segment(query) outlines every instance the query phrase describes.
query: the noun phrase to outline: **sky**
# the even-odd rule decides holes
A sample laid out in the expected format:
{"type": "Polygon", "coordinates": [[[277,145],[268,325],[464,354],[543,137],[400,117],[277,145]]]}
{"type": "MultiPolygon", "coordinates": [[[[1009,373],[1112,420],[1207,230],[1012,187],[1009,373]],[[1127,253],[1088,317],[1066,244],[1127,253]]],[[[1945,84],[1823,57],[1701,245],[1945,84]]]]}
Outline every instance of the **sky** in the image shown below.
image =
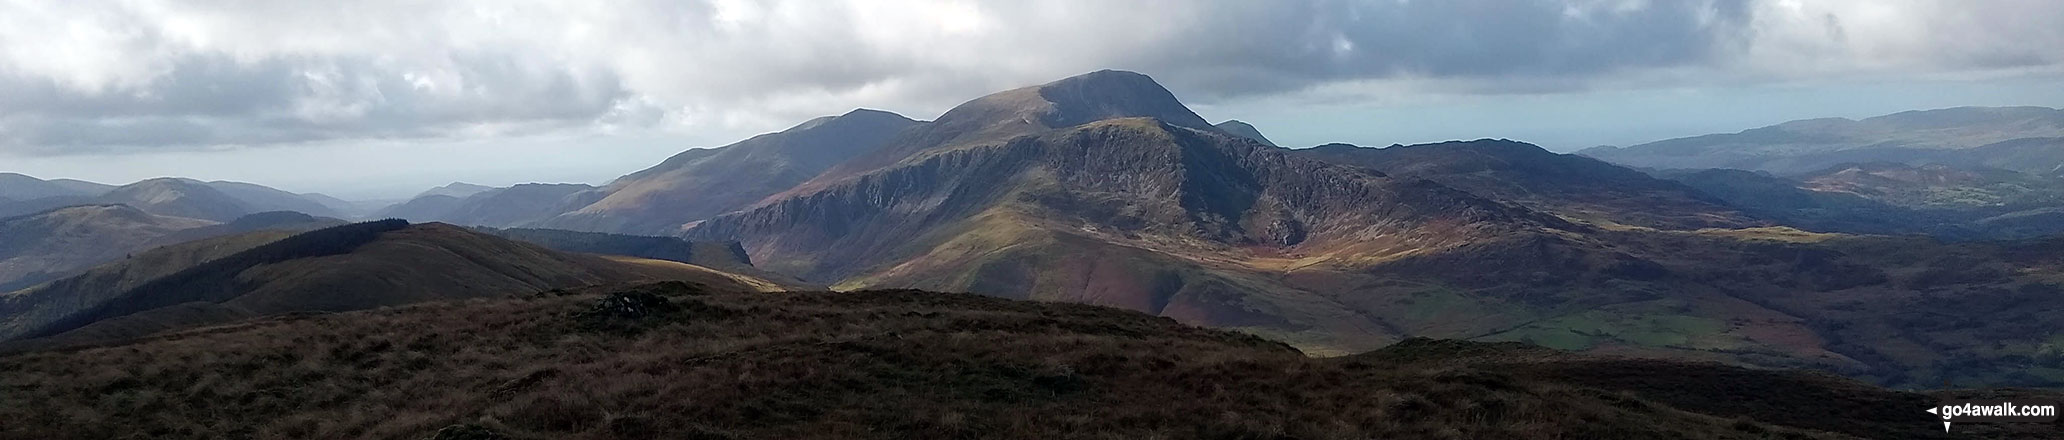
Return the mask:
{"type": "Polygon", "coordinates": [[[123,183],[161,175],[240,181],[361,200],[401,198],[442,183],[606,182],[687,149],[713,147],[855,108],[875,108],[926,120],[979,95],[1103,69],[1131,70],[1151,75],[1209,120],[1248,120],[1285,147],[1340,142],[1373,145],[1507,137],[1562,151],[1747,129],[1799,118],[1872,116],[1906,110],[1972,105],[2064,105],[2064,2],[2047,0],[1165,0],[939,1],[866,0],[556,1],[484,0],[334,2],[293,0],[68,2],[0,0],[0,172],[123,183]]]}

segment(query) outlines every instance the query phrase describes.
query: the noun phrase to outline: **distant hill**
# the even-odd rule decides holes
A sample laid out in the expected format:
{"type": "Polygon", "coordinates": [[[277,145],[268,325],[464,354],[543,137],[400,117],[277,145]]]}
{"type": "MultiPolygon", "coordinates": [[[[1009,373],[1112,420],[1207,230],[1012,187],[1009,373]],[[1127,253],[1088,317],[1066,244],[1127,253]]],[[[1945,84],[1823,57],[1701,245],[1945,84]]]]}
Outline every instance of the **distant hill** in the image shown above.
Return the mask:
{"type": "Polygon", "coordinates": [[[182,178],[163,178],[149,179],[118,187],[74,180],[44,181],[16,174],[0,174],[0,200],[0,209],[0,216],[26,214],[59,207],[98,204],[124,204],[155,214],[225,222],[250,214],[275,211],[294,211],[318,216],[335,217],[343,214],[325,203],[326,196],[305,196],[250,183],[224,181],[206,182],[182,178]]]}
{"type": "MultiPolygon", "coordinates": [[[[1640,167],[1692,169],[1725,168],[1768,171],[1780,174],[1805,173],[1851,162],[1897,162],[1918,165],[1930,163],[1998,163],[2011,161],[2015,145],[2031,142],[2022,139],[2064,137],[2064,110],[2041,107],[1960,107],[1946,109],[1904,112],[1860,120],[1836,118],[1801,120],[1729,134],[1716,134],[1660,141],[1623,148],[1603,147],[1584,150],[1578,153],[1621,164],[1640,167]],[[1978,148],[1997,143],[2008,145],[1989,149],[1978,148]]],[[[2008,169],[2034,166],[2049,169],[2064,165],[2064,158],[2052,149],[2038,161],[2008,169]]]]}
{"type": "Polygon", "coordinates": [[[2040,207],[2064,206],[2064,180],[2046,178],[2001,169],[1983,168],[1965,168],[1934,164],[1918,166],[1896,163],[1877,163],[1845,164],[1799,176],[1806,188],[1818,191],[1851,194],[1892,205],[1918,209],[1945,209],[1983,212],[1992,211],[2011,211],[2040,207]]]}
{"type": "Polygon", "coordinates": [[[460,203],[464,199],[448,195],[424,195],[374,211],[373,217],[411,219],[422,221],[433,221],[437,219],[446,218],[460,203]]]}
{"type": "Polygon", "coordinates": [[[118,340],[169,329],[292,312],[354,310],[443,299],[501,297],[598,284],[674,279],[739,289],[757,289],[744,277],[685,264],[649,264],[636,259],[615,259],[559,252],[443,224],[410,225],[404,221],[393,220],[340,226],[303,233],[195,264],[147,281],[113,283],[127,290],[100,290],[111,283],[94,280],[93,274],[6,296],[1,316],[9,317],[4,338],[53,338],[48,344],[118,340]]]}
{"type": "Polygon", "coordinates": [[[459,182],[455,182],[428,190],[415,196],[416,198],[432,196],[447,196],[455,198],[462,198],[476,194],[496,189],[495,187],[459,182]]]}
{"type": "Polygon", "coordinates": [[[333,218],[319,217],[292,211],[274,211],[247,215],[225,223],[211,225],[175,231],[152,240],[144,245],[150,247],[169,245],[215,237],[248,233],[267,230],[293,232],[302,232],[344,225],[345,221],[333,218]]]}
{"type": "Polygon", "coordinates": [[[1267,138],[1255,127],[1245,122],[1237,120],[1228,120],[1214,125],[1215,128],[1230,134],[1256,141],[1269,146],[1279,146],[1267,138]]]}
{"type": "Polygon", "coordinates": [[[100,204],[101,199],[95,196],[54,196],[27,200],[0,200],[0,217],[11,217],[32,214],[64,207],[100,204]]]}
{"type": "Polygon", "coordinates": [[[146,180],[119,187],[96,199],[99,203],[120,204],[131,206],[153,214],[209,220],[217,222],[227,222],[253,212],[243,201],[205,183],[188,179],[168,178],[146,180]]]}
{"type": "Polygon", "coordinates": [[[533,183],[481,191],[461,198],[439,194],[427,195],[375,212],[377,217],[406,219],[419,222],[442,222],[471,226],[508,227],[525,227],[587,205],[603,196],[595,187],[582,184],[554,184],[533,183]]]}
{"type": "Polygon", "coordinates": [[[343,215],[341,212],[306,196],[251,183],[223,181],[204,182],[207,187],[213,188],[240,202],[247,214],[263,212],[290,211],[325,217],[338,217],[343,215]]]}
{"type": "Polygon", "coordinates": [[[298,195],[304,199],[322,205],[342,218],[365,218],[377,210],[388,206],[392,202],[354,201],[345,200],[319,193],[304,193],[298,195]]]}
{"type": "Polygon", "coordinates": [[[1690,187],[1586,157],[1552,153],[1533,145],[1512,140],[1484,140],[1376,148],[1363,148],[1345,144],[1332,144],[1294,151],[1307,157],[1370,168],[1397,178],[1427,179],[1481,196],[1508,201],[1573,219],[1608,224],[1620,224],[1669,229],[1732,228],[1763,226],[1770,224],[1690,187]]]}
{"type": "Polygon", "coordinates": [[[2032,238],[2064,233],[2064,223],[2048,222],[2064,209],[2064,181],[1996,169],[1966,169],[1942,165],[1913,166],[1893,163],[1845,164],[1792,178],[1739,170],[1675,170],[1656,173],[1716,197],[1755,215],[1811,231],[1869,234],[1922,234],[1953,240],[2032,238]]]}
{"type": "Polygon", "coordinates": [[[205,220],[155,215],[124,205],[87,205],[60,208],[29,215],[0,219],[0,292],[14,291],[102,263],[123,258],[125,254],[141,250],[152,241],[181,230],[206,226],[214,223],[205,220]]]}
{"type": "Polygon", "coordinates": [[[79,196],[90,197],[114,188],[111,186],[82,181],[61,179],[48,181],[16,173],[0,173],[0,198],[18,202],[49,197],[70,196],[79,196]]]}
{"type": "Polygon", "coordinates": [[[2055,438],[2057,424],[1960,423],[1949,433],[1919,410],[1948,397],[2058,400],[2058,392],[2037,390],[1976,390],[1931,394],[1889,390],[1822,374],[1740,368],[1727,365],[1572,355],[1523,345],[1408,339],[1386,349],[1347,357],[1315,358],[1271,341],[1108,308],[916,291],[762,293],[675,284],[587,290],[531,298],[458,301],[332,314],[290,316],[157,336],[125,344],[0,356],[0,387],[10,391],[0,404],[8,433],[25,438],[129,438],[174,431],[195,437],[394,438],[563,438],[904,439],[917,438],[1269,438],[1752,439],[1867,439],[2055,438]],[[193,404],[196,384],[220,397],[193,404]]]}
{"type": "Polygon", "coordinates": [[[621,177],[603,189],[607,195],[586,206],[539,224],[555,228],[656,235],[677,235],[687,224],[745,207],[801,183],[846,160],[875,150],[904,129],[922,124],[892,113],[872,110],[856,110],[840,116],[818,118],[780,132],[761,135],[721,148],[688,150],[652,168],[621,177]]]}

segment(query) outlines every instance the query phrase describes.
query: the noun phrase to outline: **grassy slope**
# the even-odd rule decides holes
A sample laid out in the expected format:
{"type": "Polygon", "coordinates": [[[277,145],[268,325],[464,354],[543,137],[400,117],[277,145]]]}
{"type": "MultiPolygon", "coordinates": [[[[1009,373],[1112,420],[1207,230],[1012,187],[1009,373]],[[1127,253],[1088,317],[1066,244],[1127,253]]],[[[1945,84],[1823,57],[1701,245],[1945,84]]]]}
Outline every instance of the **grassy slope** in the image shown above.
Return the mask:
{"type": "Polygon", "coordinates": [[[636,316],[595,314],[598,294],[473,300],[329,315],[279,318],[165,335],[125,345],[0,357],[0,438],[423,438],[437,432],[488,431],[511,438],[1341,438],[1688,438],[1974,438],[2055,434],[2056,426],[1991,425],[1949,435],[1905,405],[1926,397],[1881,390],[1839,379],[1665,362],[1627,363],[1490,346],[1414,341],[1374,355],[1318,360],[1261,339],[1108,308],[910,291],[835,293],[725,293],[677,285],[632,289],[668,296],[679,311],[636,316]],[[1645,373],[1641,380],[1601,383],[1557,368],[1645,373]],[[1701,390],[1730,390],[1723,400],[1685,393],[1701,390]],[[1742,388],[1732,380],[1785,385],[1742,388]]]}
{"type": "Polygon", "coordinates": [[[116,205],[89,205],[61,208],[24,216],[0,219],[0,291],[9,291],[27,287],[82,269],[121,258],[127,253],[140,250],[154,239],[185,229],[207,226],[214,222],[188,218],[153,215],[129,207],[116,205]]]}
{"type": "Polygon", "coordinates": [[[559,252],[443,224],[423,224],[375,233],[362,243],[336,248],[334,239],[304,239],[344,229],[334,228],[305,234],[254,249],[184,267],[122,290],[106,290],[91,280],[64,286],[71,289],[36,293],[35,298],[10,298],[10,306],[23,305],[14,315],[36,318],[17,327],[8,336],[51,336],[46,339],[22,342],[29,345],[63,345],[124,339],[166,330],[282,313],[348,311],[436,300],[490,297],[601,284],[683,279],[732,289],[772,282],[689,265],[639,259],[612,259],[599,256],[559,252]],[[92,302],[72,301],[90,295],[92,302]]]}

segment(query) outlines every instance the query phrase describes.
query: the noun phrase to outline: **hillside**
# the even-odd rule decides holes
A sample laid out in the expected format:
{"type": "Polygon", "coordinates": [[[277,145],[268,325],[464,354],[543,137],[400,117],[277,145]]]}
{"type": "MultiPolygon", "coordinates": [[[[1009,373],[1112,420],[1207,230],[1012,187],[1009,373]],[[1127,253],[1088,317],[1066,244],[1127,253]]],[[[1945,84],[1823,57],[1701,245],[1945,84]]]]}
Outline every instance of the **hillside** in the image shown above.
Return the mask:
{"type": "MultiPolygon", "coordinates": [[[[1061,127],[986,145],[961,145],[913,153],[909,161],[813,190],[806,186],[746,210],[705,221],[689,231],[690,238],[741,241],[760,267],[846,288],[903,287],[1121,306],[1208,325],[1247,329],[1285,339],[1343,350],[1365,349],[1397,340],[1402,330],[1363,315],[1328,292],[1303,289],[1281,279],[1284,270],[1366,265],[1478,242],[1524,241],[1562,223],[1554,218],[1492,202],[1430,182],[1397,180],[1360,168],[1312,160],[1211,129],[1169,124],[1155,118],[1118,118],[1061,127]]],[[[1043,115],[1040,121],[1073,121],[1071,114],[1154,113],[1195,116],[1152,100],[1094,104],[1069,91],[1150,87],[1154,90],[1113,92],[1120,97],[1170,97],[1142,75],[1102,72],[973,100],[913,133],[947,127],[1029,130],[1009,122],[969,119],[983,115],[1043,115]],[[1078,100],[1061,103],[1022,100],[1047,95],[1078,100]],[[1028,106],[1017,110],[999,107],[1007,102],[1028,106]]]]}
{"type": "Polygon", "coordinates": [[[284,317],[158,336],[128,344],[0,356],[0,416],[9,421],[0,434],[25,438],[493,438],[1165,438],[1858,439],[2030,438],[2057,435],[2058,425],[1962,424],[1950,434],[1918,410],[1935,399],[1819,375],[1742,369],[1708,364],[1571,356],[1509,346],[1413,340],[1376,353],[1323,360],[1250,336],[1191,327],[1150,316],[1104,308],[925,292],[743,293],[675,284],[614,291],[449,302],[338,314],[284,317]]]}
{"type": "Polygon", "coordinates": [[[119,187],[95,199],[99,203],[127,205],[154,214],[226,222],[254,212],[242,201],[202,182],[187,179],[169,178],[159,178],[146,180],[119,187]]]}
{"type": "Polygon", "coordinates": [[[470,226],[507,227],[526,227],[587,205],[602,197],[595,187],[583,184],[558,184],[531,183],[481,191],[462,197],[440,194],[428,194],[378,211],[375,215],[384,218],[398,218],[419,222],[441,222],[470,226]]]}
{"type": "Polygon", "coordinates": [[[1242,121],[1236,120],[1228,120],[1214,125],[1214,128],[1232,135],[1238,136],[1252,140],[1268,146],[1279,146],[1270,140],[1257,128],[1252,125],[1242,121]]]}
{"type": "Polygon", "coordinates": [[[534,244],[558,251],[629,257],[685,263],[735,274],[740,274],[791,287],[810,286],[791,277],[755,268],[742,247],[736,242],[691,241],[673,237],[655,237],[545,229],[514,228],[508,229],[477,228],[483,232],[504,238],[534,244]]]}
{"type": "Polygon", "coordinates": [[[1294,151],[1304,156],[1374,169],[1396,178],[1427,179],[1478,195],[1560,215],[1569,219],[1605,225],[1621,224],[1666,229],[1734,228],[1764,226],[1767,222],[1746,214],[1724,202],[1678,183],[1658,179],[1643,173],[1585,157],[1552,153],[1533,145],[1514,141],[1485,139],[1476,141],[1368,148],[1344,144],[1332,144],[1294,151]]]}
{"type": "Polygon", "coordinates": [[[1918,166],[1895,163],[1877,163],[1846,164],[1798,176],[1807,189],[1824,192],[1853,194],[1868,199],[1906,208],[1966,211],[1981,216],[2037,207],[2064,206],[2064,180],[2047,178],[1994,168],[1969,168],[1935,164],[1918,166]]]}
{"type": "Polygon", "coordinates": [[[922,124],[893,113],[861,109],[839,116],[818,118],[780,132],[761,135],[720,148],[687,150],[651,168],[623,176],[602,189],[607,195],[579,209],[540,223],[542,227],[651,235],[678,235],[684,225],[745,207],[808,180],[838,164],[881,147],[886,140],[908,128],[922,124]]]}
{"type": "Polygon", "coordinates": [[[113,260],[119,260],[129,253],[145,249],[153,241],[181,230],[212,225],[210,221],[155,215],[123,205],[87,205],[55,209],[29,215],[0,219],[0,292],[7,292],[30,286],[113,260]]]}
{"type": "Polygon", "coordinates": [[[434,300],[501,296],[580,286],[650,280],[678,279],[743,289],[751,288],[737,276],[685,264],[649,264],[637,259],[615,259],[559,252],[442,224],[410,225],[397,219],[341,226],[303,233],[214,259],[183,259],[199,263],[147,281],[115,283],[134,286],[125,290],[103,290],[104,284],[87,278],[60,281],[45,288],[9,294],[0,315],[10,318],[6,338],[55,337],[53,342],[117,340],[161,330],[292,312],[353,310],[434,300]]]}
{"type": "Polygon", "coordinates": [[[245,210],[245,214],[263,212],[290,211],[325,217],[337,217],[344,216],[341,212],[315,199],[302,195],[251,183],[224,181],[204,182],[204,184],[240,202],[245,210]]]}
{"type": "MultiPolygon", "coordinates": [[[[1811,172],[1844,163],[1888,161],[1919,165],[1929,163],[1994,163],[2006,161],[2017,152],[2010,146],[1984,150],[1977,147],[2029,138],[2053,138],[2064,136],[2064,110],[2041,107],[1962,107],[1945,109],[1905,112],[1859,120],[1836,118],[1801,120],[1729,134],[1716,134],[1659,141],[1622,148],[1603,147],[1584,150],[1578,153],[1620,164],[1645,168],[1680,169],[1726,168],[1767,171],[1782,174],[1811,172]]],[[[2021,165],[2054,168],[2064,164],[2057,155],[2048,153],[2049,163],[2021,165]]]]}
{"type": "Polygon", "coordinates": [[[95,196],[112,188],[111,186],[69,179],[45,180],[17,173],[0,173],[0,200],[23,201],[50,197],[71,196],[95,196]]]}

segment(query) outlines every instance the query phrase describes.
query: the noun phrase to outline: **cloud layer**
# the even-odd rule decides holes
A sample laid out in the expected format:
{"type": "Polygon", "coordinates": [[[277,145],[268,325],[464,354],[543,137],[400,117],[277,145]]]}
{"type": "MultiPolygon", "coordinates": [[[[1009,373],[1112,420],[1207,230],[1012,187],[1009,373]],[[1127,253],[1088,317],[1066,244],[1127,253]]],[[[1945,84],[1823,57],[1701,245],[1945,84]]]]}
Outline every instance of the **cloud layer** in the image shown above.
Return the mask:
{"type": "Polygon", "coordinates": [[[2055,74],[2064,63],[2064,2],[2041,0],[1679,0],[1059,1],[931,2],[880,0],[533,2],[494,0],[327,2],[303,1],[193,1],[48,2],[0,0],[0,153],[54,155],[379,139],[467,139],[539,132],[645,130],[680,131],[771,128],[860,106],[931,113],[982,93],[1103,68],[1132,69],[1152,74],[1190,100],[1207,103],[1290,96],[1351,99],[1359,93],[1487,94],[1836,79],[1851,77],[2055,74]]]}

